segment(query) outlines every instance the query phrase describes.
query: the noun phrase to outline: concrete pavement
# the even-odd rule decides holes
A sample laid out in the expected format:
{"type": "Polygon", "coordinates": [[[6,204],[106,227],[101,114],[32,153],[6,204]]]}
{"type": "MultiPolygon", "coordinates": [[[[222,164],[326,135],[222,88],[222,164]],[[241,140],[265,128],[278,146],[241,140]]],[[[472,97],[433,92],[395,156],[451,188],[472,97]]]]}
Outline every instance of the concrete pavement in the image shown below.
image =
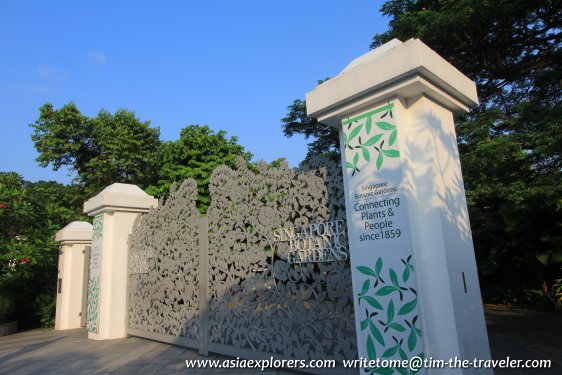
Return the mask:
{"type": "MultiPolygon", "coordinates": [[[[133,373],[137,375],[150,374],[227,374],[231,375],[246,374],[279,375],[299,374],[295,371],[275,370],[264,371],[244,369],[187,369],[184,361],[190,359],[227,359],[227,357],[212,354],[208,357],[201,356],[194,350],[134,337],[107,341],[88,340],[86,330],[77,330],[55,331],[51,329],[37,329],[0,338],[0,374],[120,374],[133,373]]],[[[487,305],[485,309],[490,343],[493,359],[503,359],[509,356],[512,359],[551,359],[552,369],[495,369],[495,374],[505,375],[518,374],[562,374],[562,313],[542,312],[487,305]]]]}

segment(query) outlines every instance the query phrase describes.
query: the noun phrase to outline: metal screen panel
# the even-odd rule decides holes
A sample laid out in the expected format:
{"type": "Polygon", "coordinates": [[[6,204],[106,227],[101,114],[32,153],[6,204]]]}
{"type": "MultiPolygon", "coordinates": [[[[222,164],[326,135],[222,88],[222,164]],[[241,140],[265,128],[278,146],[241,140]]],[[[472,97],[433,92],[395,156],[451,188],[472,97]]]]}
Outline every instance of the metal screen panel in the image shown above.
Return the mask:
{"type": "Polygon", "coordinates": [[[196,207],[197,187],[194,180],[186,180],[177,190],[172,189],[169,200],[138,218],[129,239],[129,275],[128,334],[199,348],[201,353],[214,352],[254,359],[274,357],[281,359],[351,359],[357,357],[351,283],[345,223],[344,193],[340,166],[334,163],[319,159],[298,170],[288,168],[286,164],[274,169],[261,162],[250,168],[242,158],[236,168],[219,167],[211,174],[209,188],[211,201],[206,218],[201,218],[196,207]]]}
{"type": "Polygon", "coordinates": [[[290,242],[278,240],[274,233],[280,229],[310,228],[321,223],[331,223],[345,220],[344,197],[341,170],[337,165],[316,160],[311,167],[297,171],[284,166],[274,169],[259,163],[254,171],[241,162],[237,168],[219,167],[210,178],[211,204],[208,211],[209,225],[210,341],[209,350],[234,355],[238,353],[265,353],[284,358],[309,359],[343,359],[356,358],[355,326],[352,310],[351,274],[348,260],[295,263],[290,242]]]}
{"type": "Polygon", "coordinates": [[[198,273],[198,244],[199,214],[196,207],[197,187],[194,180],[188,179],[178,188],[173,187],[168,199],[158,207],[143,215],[139,215],[129,238],[129,274],[128,333],[158,339],[159,335],[168,336],[159,339],[196,347],[200,329],[198,321],[199,312],[198,273]]]}

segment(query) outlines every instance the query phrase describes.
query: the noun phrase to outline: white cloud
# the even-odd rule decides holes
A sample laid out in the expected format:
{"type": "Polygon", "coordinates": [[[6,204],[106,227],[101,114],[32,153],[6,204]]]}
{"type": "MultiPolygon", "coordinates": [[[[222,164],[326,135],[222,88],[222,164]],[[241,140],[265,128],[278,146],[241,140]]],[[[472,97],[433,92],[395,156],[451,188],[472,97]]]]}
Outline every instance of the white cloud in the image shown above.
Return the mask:
{"type": "Polygon", "coordinates": [[[57,70],[53,67],[49,65],[42,65],[38,67],[37,70],[38,75],[42,78],[48,78],[52,76],[55,72],[57,70]]]}
{"type": "Polygon", "coordinates": [[[107,56],[103,53],[98,51],[91,51],[90,53],[89,51],[88,57],[89,59],[99,65],[102,65],[106,63],[108,59],[107,60],[107,56]]]}
{"type": "Polygon", "coordinates": [[[7,84],[7,88],[12,91],[25,95],[45,95],[51,93],[51,90],[45,86],[41,85],[32,85],[22,82],[12,82],[7,84]]]}
{"type": "Polygon", "coordinates": [[[68,79],[68,75],[66,72],[58,70],[54,67],[50,65],[42,65],[37,68],[37,73],[41,79],[53,79],[61,81],[65,81],[68,79]]]}

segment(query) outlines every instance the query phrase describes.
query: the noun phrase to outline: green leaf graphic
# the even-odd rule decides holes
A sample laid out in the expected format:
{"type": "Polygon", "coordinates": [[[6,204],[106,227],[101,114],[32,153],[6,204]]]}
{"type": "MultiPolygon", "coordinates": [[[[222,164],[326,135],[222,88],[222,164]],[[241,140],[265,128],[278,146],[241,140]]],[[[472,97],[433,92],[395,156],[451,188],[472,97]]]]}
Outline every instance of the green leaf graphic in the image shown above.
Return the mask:
{"type": "Polygon", "coordinates": [[[372,126],[372,120],[370,115],[368,118],[367,116],[366,123],[366,133],[369,134],[372,126]]]}
{"type": "Polygon", "coordinates": [[[378,290],[375,294],[378,296],[385,296],[390,294],[397,290],[397,288],[393,286],[385,286],[378,290]]]}
{"type": "Polygon", "coordinates": [[[376,263],[375,268],[375,272],[377,276],[380,275],[381,270],[383,265],[382,258],[379,257],[376,263]]]}
{"type": "Polygon", "coordinates": [[[351,142],[352,139],[359,134],[360,130],[362,129],[362,125],[358,125],[360,126],[355,127],[351,132],[348,138],[348,143],[351,142]]]}
{"type": "Polygon", "coordinates": [[[412,329],[408,337],[408,347],[409,351],[413,351],[414,347],[415,348],[417,341],[417,336],[414,330],[412,329]]]}
{"type": "Polygon", "coordinates": [[[380,169],[383,163],[383,153],[381,152],[380,151],[377,159],[376,164],[377,169],[380,169]]]}
{"type": "Polygon", "coordinates": [[[417,298],[415,298],[415,299],[403,305],[400,309],[398,313],[398,315],[404,315],[408,314],[414,310],[417,304],[417,298]]]}
{"type": "Polygon", "coordinates": [[[374,373],[382,375],[392,375],[394,370],[390,368],[385,368],[381,367],[374,370],[374,373]]]}
{"type": "Polygon", "coordinates": [[[395,142],[397,138],[397,129],[394,129],[390,135],[389,140],[389,146],[392,146],[395,142]]]}
{"type": "Polygon", "coordinates": [[[358,160],[359,160],[359,155],[358,153],[356,154],[355,155],[353,159],[353,164],[354,168],[356,168],[358,160]]]}
{"type": "Polygon", "coordinates": [[[370,335],[369,334],[367,341],[367,353],[370,360],[376,360],[376,353],[375,346],[372,339],[370,335]]]}
{"type": "Polygon", "coordinates": [[[361,147],[364,159],[367,161],[370,161],[370,157],[369,152],[365,147],[361,147]]]}
{"type": "Polygon", "coordinates": [[[343,135],[344,149],[347,145],[347,136],[344,131],[343,133],[342,131],[343,135]]]}
{"type": "Polygon", "coordinates": [[[376,124],[380,129],[385,130],[392,130],[396,128],[395,126],[387,122],[376,122],[376,124]]]}
{"type": "Polygon", "coordinates": [[[397,150],[382,150],[385,155],[392,158],[395,158],[400,156],[400,152],[397,150]]]}
{"type": "Polygon", "coordinates": [[[363,284],[362,286],[362,290],[360,294],[361,296],[365,294],[368,290],[370,286],[370,281],[368,278],[363,284]]]}
{"type": "Polygon", "coordinates": [[[360,272],[364,274],[369,276],[373,276],[375,277],[377,276],[373,270],[372,271],[369,267],[363,266],[358,266],[357,269],[360,272]]]}
{"type": "Polygon", "coordinates": [[[371,146],[377,143],[383,136],[383,134],[378,134],[374,136],[367,140],[367,142],[362,145],[366,146],[371,146]]]}
{"type": "Polygon", "coordinates": [[[372,297],[370,296],[364,296],[360,298],[364,299],[370,305],[376,309],[380,310],[384,310],[383,309],[382,305],[372,297]]]}
{"type": "Polygon", "coordinates": [[[361,329],[361,331],[365,330],[368,326],[369,320],[368,316],[365,320],[361,321],[360,325],[361,329]]]}
{"type": "Polygon", "coordinates": [[[378,329],[373,322],[369,319],[369,325],[371,332],[375,338],[381,345],[385,346],[384,338],[378,329]]]}
{"type": "Polygon", "coordinates": [[[390,267],[389,274],[392,284],[398,288],[399,287],[397,273],[391,268],[390,267]]]}
{"type": "Polygon", "coordinates": [[[410,268],[408,264],[406,264],[403,273],[403,281],[406,282],[407,282],[410,276],[410,268]]]}
{"type": "Polygon", "coordinates": [[[397,350],[398,350],[398,346],[393,346],[395,347],[390,348],[384,352],[382,356],[383,358],[390,357],[396,354],[397,350]]]}
{"type": "Polygon", "coordinates": [[[346,162],[346,168],[349,168],[354,169],[354,167],[350,162],[346,162]]]}
{"type": "Polygon", "coordinates": [[[394,304],[392,300],[390,300],[390,301],[387,308],[387,324],[391,322],[393,320],[394,316],[394,304]]]}
{"type": "Polygon", "coordinates": [[[403,349],[399,346],[398,348],[399,354],[401,358],[401,359],[406,360],[407,358],[407,356],[403,349]]]}
{"type": "Polygon", "coordinates": [[[393,329],[398,332],[404,332],[406,329],[401,325],[397,323],[392,323],[388,325],[388,327],[393,329]]]}

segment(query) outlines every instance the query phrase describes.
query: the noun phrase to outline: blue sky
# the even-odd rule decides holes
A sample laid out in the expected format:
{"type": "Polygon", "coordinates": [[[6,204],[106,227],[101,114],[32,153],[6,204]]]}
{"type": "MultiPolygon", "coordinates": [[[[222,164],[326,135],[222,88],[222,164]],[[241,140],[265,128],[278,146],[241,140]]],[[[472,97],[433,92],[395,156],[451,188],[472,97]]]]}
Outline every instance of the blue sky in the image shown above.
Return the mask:
{"type": "Polygon", "coordinates": [[[286,156],[291,166],[295,166],[306,156],[306,141],[302,138],[287,138],[283,136],[280,119],[287,113],[286,107],[315,87],[317,80],[335,76],[353,59],[368,51],[372,35],[386,31],[388,21],[379,14],[380,1],[355,0],[349,1],[286,0],[270,1],[87,1],[0,1],[0,127],[3,137],[0,147],[0,171],[16,171],[29,181],[53,180],[70,183],[69,171],[38,167],[35,160],[37,154],[30,137],[32,130],[28,125],[37,119],[39,107],[48,102],[58,108],[72,100],[85,115],[94,116],[103,108],[112,112],[119,108],[132,109],[140,119],[160,127],[162,140],[177,140],[182,127],[192,124],[207,124],[214,130],[224,129],[259,160],[271,161],[286,156]]]}

